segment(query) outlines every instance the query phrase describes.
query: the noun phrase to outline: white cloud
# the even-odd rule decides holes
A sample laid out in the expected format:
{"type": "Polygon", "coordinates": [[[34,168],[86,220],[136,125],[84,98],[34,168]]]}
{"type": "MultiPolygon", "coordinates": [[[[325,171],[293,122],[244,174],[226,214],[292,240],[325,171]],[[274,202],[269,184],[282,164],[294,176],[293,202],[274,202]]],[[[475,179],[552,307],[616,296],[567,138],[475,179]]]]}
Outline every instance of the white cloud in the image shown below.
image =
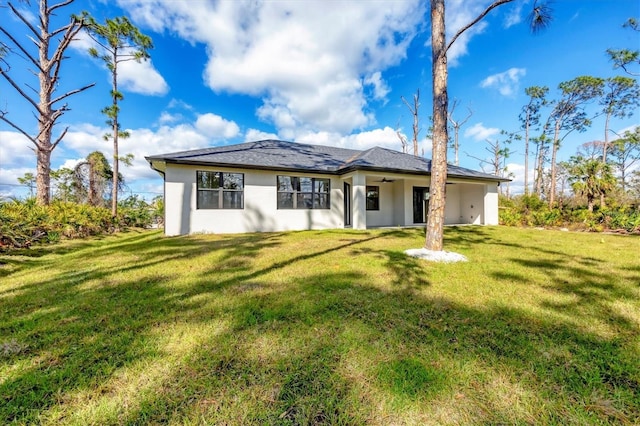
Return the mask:
{"type": "MultiPolygon", "coordinates": [[[[396,130],[386,125],[384,128],[373,129],[368,131],[359,132],[348,135],[344,135],[328,132],[301,132],[294,138],[295,142],[325,145],[360,150],[366,150],[377,146],[398,151],[401,151],[401,143],[397,135],[396,130]]],[[[419,143],[420,155],[424,152],[427,157],[431,150],[431,141],[423,138],[419,143]]]]}
{"type": "Polygon", "coordinates": [[[523,0],[523,1],[508,5],[509,9],[506,15],[503,25],[507,29],[522,22],[522,13],[523,7],[530,2],[527,0],[523,0]]]}
{"type": "Polygon", "coordinates": [[[181,120],[183,118],[181,114],[172,114],[166,111],[163,111],[158,119],[158,123],[163,124],[169,124],[174,123],[181,120]]]}
{"type": "Polygon", "coordinates": [[[58,169],[65,168],[72,170],[80,163],[84,161],[86,159],[84,158],[79,158],[77,159],[68,159],[63,162],[58,168],[58,169]]]}
{"type": "Polygon", "coordinates": [[[484,127],[483,123],[480,122],[465,130],[464,136],[471,138],[477,141],[483,141],[492,136],[500,133],[500,129],[496,128],[490,128],[484,127]]]}
{"type": "Polygon", "coordinates": [[[178,99],[172,98],[167,106],[168,109],[183,109],[188,111],[192,111],[193,107],[189,104],[184,101],[178,99]]]}
{"type": "Polygon", "coordinates": [[[159,72],[153,66],[151,60],[141,61],[142,62],[130,61],[121,63],[118,72],[119,83],[123,90],[127,90],[131,92],[146,95],[164,95],[170,90],[166,82],[159,72]]]}
{"type": "MultiPolygon", "coordinates": [[[[160,73],[154,68],[151,59],[144,61],[127,61],[119,63],[118,68],[118,82],[121,89],[135,93],[146,95],[164,95],[169,91],[169,87],[160,73]]],[[[99,52],[102,48],[85,32],[80,32],[73,41],[70,46],[74,49],[88,56],[89,48],[96,48],[99,52]]],[[[103,64],[101,59],[93,59],[97,62],[103,64]]],[[[109,75],[109,83],[112,79],[109,75]]],[[[106,72],[106,67],[102,67],[106,72]]]]}
{"type": "Polygon", "coordinates": [[[0,131],[0,166],[5,165],[10,163],[15,167],[31,166],[35,167],[36,159],[35,153],[32,149],[34,146],[30,140],[20,133],[12,131],[0,131]]]}
{"type": "Polygon", "coordinates": [[[520,78],[526,76],[526,69],[513,67],[503,72],[491,75],[485,78],[479,85],[483,88],[494,88],[498,90],[501,95],[511,97],[515,95],[519,88],[520,78]]]}
{"type": "Polygon", "coordinates": [[[198,116],[195,126],[198,131],[205,135],[208,135],[212,140],[227,139],[236,137],[239,133],[240,130],[238,126],[235,122],[226,120],[218,115],[210,113],[208,113],[198,116]]]}
{"type": "Polygon", "coordinates": [[[381,72],[378,71],[370,75],[365,78],[364,83],[373,87],[373,91],[374,99],[381,100],[385,100],[386,96],[391,90],[383,79],[382,80],[381,72]]]}
{"type": "Polygon", "coordinates": [[[279,139],[278,135],[273,133],[264,132],[256,129],[248,129],[245,135],[244,140],[247,142],[263,140],[268,140],[272,139],[276,140],[279,139]]]}
{"type": "MultiPolygon", "coordinates": [[[[21,198],[22,197],[29,196],[29,188],[20,184],[19,183],[18,178],[22,177],[27,173],[31,173],[35,174],[35,168],[19,167],[21,168],[4,168],[0,167],[0,199],[15,197],[21,198]]],[[[35,195],[35,189],[33,191],[35,195]]]]}
{"type": "Polygon", "coordinates": [[[365,112],[368,100],[365,84],[373,84],[372,98],[380,100],[387,89],[376,73],[395,65],[405,58],[407,49],[424,17],[424,4],[420,0],[373,2],[339,2],[328,8],[326,2],[270,1],[178,2],[170,0],[120,0],[119,4],[128,11],[136,23],[147,26],[158,32],[170,31],[191,42],[205,44],[208,58],[204,74],[205,83],[216,92],[224,91],[263,97],[263,105],[256,111],[260,118],[274,124],[281,135],[291,135],[303,125],[309,132],[320,131],[347,133],[372,123],[372,117],[365,112]]]}
{"type": "MultiPolygon", "coordinates": [[[[158,177],[157,173],[150,168],[144,156],[195,149],[211,146],[216,142],[227,139],[233,138],[239,135],[239,126],[234,122],[223,118],[213,113],[200,114],[194,122],[169,125],[162,125],[156,129],[141,128],[135,129],[127,129],[130,134],[129,138],[119,140],[119,151],[121,155],[134,154],[134,159],[131,167],[122,167],[121,172],[128,183],[140,179],[154,179],[158,177]]],[[[98,150],[104,153],[111,162],[112,140],[104,141],[103,136],[109,130],[91,125],[73,126],[67,134],[64,143],[64,149],[72,150],[81,158],[86,157],[90,152],[98,150]]]]}

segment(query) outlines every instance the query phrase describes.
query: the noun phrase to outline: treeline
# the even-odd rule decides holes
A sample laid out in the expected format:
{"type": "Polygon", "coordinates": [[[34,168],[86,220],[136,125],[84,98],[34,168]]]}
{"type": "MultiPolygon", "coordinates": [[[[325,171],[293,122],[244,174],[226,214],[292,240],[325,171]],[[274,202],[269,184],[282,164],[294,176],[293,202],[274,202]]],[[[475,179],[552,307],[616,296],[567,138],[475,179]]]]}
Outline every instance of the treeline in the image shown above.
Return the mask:
{"type": "Polygon", "coordinates": [[[501,197],[500,210],[500,221],[506,225],[546,226],[599,231],[607,230],[640,233],[640,127],[636,127],[633,131],[627,131],[619,138],[609,143],[598,141],[583,144],[568,161],[559,162],[553,170],[549,169],[543,172],[539,182],[546,183],[535,187],[534,192],[510,198],[508,194],[501,197]]]}
{"type": "Polygon", "coordinates": [[[620,205],[613,205],[602,209],[597,208],[590,212],[585,206],[580,204],[579,197],[569,197],[561,204],[551,209],[547,203],[536,195],[520,195],[512,198],[500,195],[500,207],[499,216],[501,225],[514,226],[522,226],[564,228],[571,230],[579,230],[599,232],[605,231],[640,234],[640,208],[620,205]]]}
{"type": "MultiPolygon", "coordinates": [[[[39,242],[56,242],[63,238],[83,238],[88,236],[109,233],[132,227],[141,227],[162,226],[164,215],[164,201],[162,196],[157,196],[150,203],[134,194],[118,202],[118,210],[115,217],[112,213],[112,195],[113,170],[103,154],[97,151],[90,154],[73,169],[63,168],[51,171],[52,192],[51,201],[47,206],[37,202],[32,190],[35,185],[35,177],[30,172],[17,180],[31,189],[30,196],[25,200],[13,199],[0,201],[0,249],[28,247],[39,242]]],[[[125,180],[119,176],[117,192],[122,194],[126,189],[125,180]]]]}
{"type": "Polygon", "coordinates": [[[117,216],[113,218],[110,208],[103,206],[94,206],[54,198],[49,205],[39,205],[33,197],[22,200],[15,199],[9,200],[0,200],[0,250],[5,250],[13,248],[26,248],[39,243],[55,243],[62,239],[83,238],[88,236],[105,234],[134,227],[148,228],[154,226],[162,226],[164,214],[164,202],[162,197],[155,197],[152,202],[147,202],[136,195],[131,195],[118,203],[119,209],[117,216]]]}

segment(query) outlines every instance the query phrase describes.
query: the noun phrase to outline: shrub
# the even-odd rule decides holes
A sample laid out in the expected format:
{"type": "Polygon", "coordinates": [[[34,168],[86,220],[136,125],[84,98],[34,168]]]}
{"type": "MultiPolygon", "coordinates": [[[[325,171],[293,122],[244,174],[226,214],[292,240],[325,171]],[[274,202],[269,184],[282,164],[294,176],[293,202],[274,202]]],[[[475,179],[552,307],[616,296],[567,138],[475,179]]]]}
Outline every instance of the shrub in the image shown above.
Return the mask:
{"type": "Polygon", "coordinates": [[[0,248],[18,248],[27,247],[39,242],[55,243],[63,237],[68,238],[79,238],[111,232],[115,229],[114,222],[108,209],[61,201],[54,201],[50,206],[42,206],[37,204],[34,199],[28,199],[24,201],[14,200],[0,202],[0,248]]]}
{"type": "Polygon", "coordinates": [[[546,203],[535,195],[526,196],[522,195],[509,200],[501,197],[499,216],[501,224],[509,226],[534,226],[553,227],[566,226],[575,229],[598,232],[609,230],[614,230],[635,233],[640,233],[640,211],[628,206],[611,207],[605,210],[596,209],[590,213],[584,205],[570,208],[566,207],[549,209],[546,203]]]}

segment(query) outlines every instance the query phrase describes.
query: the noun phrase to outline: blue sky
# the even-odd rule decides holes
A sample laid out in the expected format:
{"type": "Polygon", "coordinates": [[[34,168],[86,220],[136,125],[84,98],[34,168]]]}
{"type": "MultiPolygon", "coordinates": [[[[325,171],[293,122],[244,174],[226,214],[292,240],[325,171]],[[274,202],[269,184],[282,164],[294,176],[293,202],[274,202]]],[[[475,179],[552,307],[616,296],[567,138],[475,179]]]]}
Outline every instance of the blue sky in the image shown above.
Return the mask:
{"type": "MultiPolygon", "coordinates": [[[[121,85],[125,98],[121,105],[121,124],[132,136],[120,143],[120,154],[135,154],[134,164],[122,170],[131,192],[149,198],[162,193],[162,179],[143,158],[149,155],[270,138],[362,149],[378,146],[401,150],[397,129],[411,138],[411,114],[400,98],[409,98],[420,88],[421,147],[429,158],[432,143],[425,138],[431,113],[431,62],[429,21],[426,1],[410,0],[263,0],[180,1],[176,0],[78,0],[60,11],[51,28],[65,25],[68,15],[85,9],[98,20],[125,15],[155,42],[150,61],[141,64],[129,63],[121,71],[121,85]]],[[[558,83],[583,75],[607,77],[623,74],[613,68],[605,53],[607,48],[640,48],[638,33],[621,27],[629,17],[640,17],[638,0],[558,0],[552,3],[554,20],[548,30],[533,36],[525,22],[532,1],[517,0],[493,11],[487,18],[456,42],[449,54],[449,98],[460,103],[454,118],[464,118],[469,108],[474,112],[460,131],[460,166],[481,170],[477,157],[486,158],[487,139],[495,140],[501,130],[519,130],[518,113],[527,100],[523,92],[527,86],[549,86],[549,99],[559,98],[558,83]]],[[[102,150],[109,158],[112,145],[101,138],[108,130],[100,110],[109,103],[109,74],[104,66],[86,54],[90,41],[86,38],[76,40],[62,69],[61,91],[94,82],[97,86],[67,99],[71,108],[58,123],[58,131],[69,125],[69,132],[52,156],[52,168],[71,167],[93,150],[102,150]]],[[[0,121],[0,196],[25,195],[25,189],[16,186],[18,177],[35,170],[35,157],[28,140],[0,121]]],[[[30,107],[0,78],[0,107],[13,120],[32,132],[36,125],[30,107]]],[[[448,0],[447,29],[450,34],[468,22],[491,2],[486,0],[448,0]]],[[[559,155],[561,160],[573,155],[581,143],[604,139],[604,120],[600,116],[587,132],[570,134],[564,141],[559,155]]],[[[512,187],[516,192],[523,182],[523,146],[513,145],[508,167],[515,177],[512,187]]],[[[11,57],[11,75],[23,83],[36,85],[24,60],[11,57]]],[[[25,28],[0,7],[0,23],[24,41],[25,28]]],[[[640,123],[639,113],[625,120],[614,119],[611,126],[618,133],[640,123]]],[[[29,17],[35,11],[17,2],[29,17]]],[[[595,114],[599,106],[589,105],[589,112],[595,114]]]]}

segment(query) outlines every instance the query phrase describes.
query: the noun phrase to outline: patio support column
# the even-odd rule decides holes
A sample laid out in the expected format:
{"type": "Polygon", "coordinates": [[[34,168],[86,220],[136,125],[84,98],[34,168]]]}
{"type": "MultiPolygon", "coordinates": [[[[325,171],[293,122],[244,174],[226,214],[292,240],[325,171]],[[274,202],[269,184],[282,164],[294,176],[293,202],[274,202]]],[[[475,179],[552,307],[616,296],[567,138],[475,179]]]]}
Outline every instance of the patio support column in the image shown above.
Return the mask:
{"type": "Polygon", "coordinates": [[[353,229],[366,229],[366,178],[364,174],[357,173],[352,177],[353,188],[352,192],[353,218],[353,229]]]}
{"type": "Polygon", "coordinates": [[[496,183],[490,183],[485,185],[484,206],[483,225],[499,225],[498,202],[498,189],[496,183]]]}

